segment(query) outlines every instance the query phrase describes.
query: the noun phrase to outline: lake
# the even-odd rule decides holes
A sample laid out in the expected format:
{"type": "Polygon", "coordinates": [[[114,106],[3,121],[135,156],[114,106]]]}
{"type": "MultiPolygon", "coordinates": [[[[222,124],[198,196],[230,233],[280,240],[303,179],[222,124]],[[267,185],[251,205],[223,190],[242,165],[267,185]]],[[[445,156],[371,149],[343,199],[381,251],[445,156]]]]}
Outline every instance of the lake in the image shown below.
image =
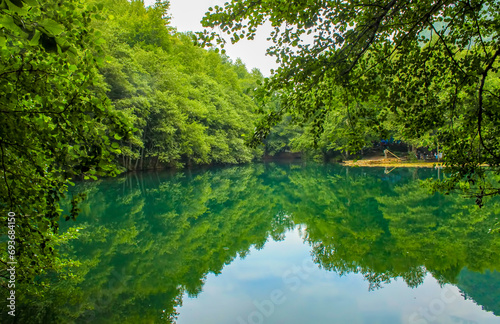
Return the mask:
{"type": "Polygon", "coordinates": [[[42,300],[24,298],[24,306],[19,306],[20,323],[215,323],[219,324],[272,323],[500,323],[500,234],[491,232],[498,220],[499,200],[489,200],[481,210],[470,200],[457,195],[430,194],[420,183],[422,179],[443,177],[438,169],[419,169],[349,168],[338,165],[269,163],[171,172],[132,173],[122,177],[78,184],[74,191],[86,191],[87,197],[77,221],[61,222],[61,231],[71,228],[79,237],[61,245],[63,257],[77,262],[68,277],[53,284],[42,300]]]}

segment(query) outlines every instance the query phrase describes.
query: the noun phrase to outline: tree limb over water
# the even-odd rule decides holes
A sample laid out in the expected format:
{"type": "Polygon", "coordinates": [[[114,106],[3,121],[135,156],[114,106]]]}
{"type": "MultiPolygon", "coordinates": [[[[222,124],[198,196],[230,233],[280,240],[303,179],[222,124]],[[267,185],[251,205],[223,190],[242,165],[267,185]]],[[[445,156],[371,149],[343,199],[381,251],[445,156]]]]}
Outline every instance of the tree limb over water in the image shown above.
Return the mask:
{"type": "MultiPolygon", "coordinates": [[[[499,194],[500,130],[498,62],[499,47],[498,23],[500,4],[495,1],[453,1],[429,0],[409,1],[389,0],[375,1],[369,0],[340,2],[328,1],[233,1],[221,7],[210,8],[202,22],[205,27],[220,27],[221,34],[228,33],[233,43],[243,38],[254,39],[257,27],[269,21],[274,29],[269,38],[275,43],[267,51],[282,65],[262,86],[260,96],[264,103],[270,95],[279,94],[281,106],[264,111],[250,143],[257,146],[284,116],[289,115],[295,123],[304,126],[317,143],[321,136],[327,136],[332,143],[344,138],[350,139],[338,148],[355,152],[364,147],[369,135],[384,139],[389,136],[422,146],[438,146],[444,154],[444,163],[451,175],[447,180],[434,184],[435,188],[447,192],[458,188],[477,198],[477,204],[482,206],[482,197],[499,194]],[[480,167],[487,163],[497,178],[491,181],[485,180],[485,168],[480,167]]],[[[224,46],[225,41],[219,33],[206,31],[198,33],[200,44],[224,46]]]]}

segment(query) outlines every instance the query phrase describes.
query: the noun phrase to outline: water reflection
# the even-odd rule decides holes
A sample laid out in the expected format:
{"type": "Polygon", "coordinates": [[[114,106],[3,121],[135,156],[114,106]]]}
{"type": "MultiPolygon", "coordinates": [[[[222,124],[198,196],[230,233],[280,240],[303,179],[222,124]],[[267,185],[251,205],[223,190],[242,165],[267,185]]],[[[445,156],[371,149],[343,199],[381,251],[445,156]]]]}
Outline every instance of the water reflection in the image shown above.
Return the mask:
{"type": "Polygon", "coordinates": [[[334,272],[323,270],[313,263],[309,254],[309,247],[303,244],[298,231],[290,231],[283,242],[269,242],[263,251],[251,251],[245,260],[236,260],[225,268],[222,275],[216,277],[209,274],[202,293],[193,299],[185,295],[183,306],[178,309],[179,313],[178,324],[200,323],[209,324],[232,323],[359,323],[404,324],[427,323],[498,323],[499,319],[492,314],[486,312],[469,300],[464,299],[460,290],[453,285],[448,284],[441,286],[429,273],[417,288],[410,289],[402,280],[394,279],[390,285],[385,285],[383,289],[368,291],[366,281],[362,274],[348,274],[341,276],[334,272]]]}
{"type": "MultiPolygon", "coordinates": [[[[379,291],[419,287],[430,276],[440,285],[453,284],[456,291],[498,315],[500,295],[500,279],[496,270],[500,270],[500,236],[489,233],[500,210],[499,201],[490,201],[483,210],[460,197],[431,195],[419,185],[418,179],[436,176],[436,171],[428,169],[397,169],[385,174],[383,169],[344,168],[339,166],[258,164],[247,166],[169,173],[132,174],[125,177],[81,185],[78,189],[87,191],[88,198],[82,205],[83,212],[76,223],[66,223],[62,226],[81,226],[79,239],[64,247],[64,253],[81,264],[71,268],[72,276],[56,282],[42,299],[21,295],[19,317],[22,323],[118,323],[137,323],[174,322],[183,298],[201,296],[207,278],[219,274],[245,258],[250,252],[267,253],[269,247],[285,239],[286,233],[300,230],[300,246],[307,251],[311,271],[310,278],[316,278],[320,272],[335,275],[358,274],[366,291],[375,294],[379,291]],[[396,278],[400,278],[405,282],[391,284],[396,278]]],[[[380,323],[401,323],[391,314],[381,314],[380,323]]],[[[258,278],[263,268],[254,266],[253,271],[245,272],[258,278]]],[[[252,288],[272,294],[264,282],[252,288]]],[[[321,296],[328,292],[328,288],[317,286],[314,294],[321,296]]],[[[354,323],[357,315],[346,313],[343,320],[354,323]]],[[[337,303],[341,303],[343,292],[339,292],[337,303]]],[[[297,321],[300,314],[289,314],[297,321]]],[[[275,292],[274,297],[279,303],[279,293],[275,292]]],[[[293,251],[300,248],[287,247],[293,251]]]]}
{"type": "Polygon", "coordinates": [[[487,270],[483,273],[471,271],[465,268],[459,274],[457,287],[459,288],[464,298],[472,300],[482,307],[486,311],[491,312],[497,316],[500,316],[500,300],[499,296],[500,288],[500,273],[496,271],[491,271],[487,270]]]}

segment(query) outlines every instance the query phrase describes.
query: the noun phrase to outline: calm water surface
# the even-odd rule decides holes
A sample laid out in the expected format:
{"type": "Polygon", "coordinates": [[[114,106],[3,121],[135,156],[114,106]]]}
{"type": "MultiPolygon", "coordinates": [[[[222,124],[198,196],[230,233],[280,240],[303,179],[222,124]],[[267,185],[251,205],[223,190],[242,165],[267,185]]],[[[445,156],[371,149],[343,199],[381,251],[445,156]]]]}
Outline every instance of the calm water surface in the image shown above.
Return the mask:
{"type": "Polygon", "coordinates": [[[219,324],[268,323],[500,323],[500,235],[489,233],[497,221],[500,203],[492,200],[482,209],[458,196],[430,195],[418,180],[438,176],[438,171],[433,169],[348,168],[334,165],[255,164],[257,165],[180,172],[131,174],[125,177],[80,185],[77,189],[87,191],[88,199],[82,204],[82,214],[76,222],[65,222],[61,227],[78,226],[79,238],[63,246],[67,258],[80,261],[80,265],[73,268],[73,276],[53,286],[43,303],[31,300],[22,313],[26,317],[45,312],[45,323],[177,323],[182,324],[215,323],[219,324]]]}

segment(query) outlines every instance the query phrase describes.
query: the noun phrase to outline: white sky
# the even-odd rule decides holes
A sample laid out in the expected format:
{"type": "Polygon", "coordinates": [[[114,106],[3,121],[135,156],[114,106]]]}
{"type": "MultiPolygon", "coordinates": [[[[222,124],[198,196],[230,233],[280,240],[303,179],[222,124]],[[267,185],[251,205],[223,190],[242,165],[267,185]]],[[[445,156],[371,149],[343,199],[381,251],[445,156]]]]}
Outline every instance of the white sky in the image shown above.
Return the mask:
{"type": "MultiPolygon", "coordinates": [[[[225,47],[227,54],[234,62],[239,56],[249,71],[253,68],[257,68],[262,72],[264,76],[270,76],[270,69],[277,69],[278,65],[275,59],[265,55],[267,48],[272,44],[265,39],[270,35],[271,27],[262,26],[258,31],[254,41],[241,40],[236,44],[232,46],[228,37],[225,47]]],[[[192,31],[202,31],[203,29],[200,23],[202,18],[208,10],[208,8],[217,5],[222,6],[228,0],[170,0],[171,6],[170,13],[172,17],[171,26],[176,27],[179,32],[192,31]]],[[[151,5],[155,3],[155,0],[144,0],[145,5],[151,5]]]]}

